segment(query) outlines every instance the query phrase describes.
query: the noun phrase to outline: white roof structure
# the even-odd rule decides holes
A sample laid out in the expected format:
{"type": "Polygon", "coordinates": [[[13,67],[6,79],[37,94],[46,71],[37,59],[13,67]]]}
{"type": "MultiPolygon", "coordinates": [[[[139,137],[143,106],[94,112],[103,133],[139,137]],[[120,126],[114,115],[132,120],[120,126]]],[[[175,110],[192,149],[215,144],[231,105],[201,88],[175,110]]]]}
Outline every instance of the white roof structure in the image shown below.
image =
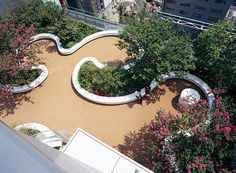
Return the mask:
{"type": "Polygon", "coordinates": [[[2,122],[0,120],[0,165],[1,173],[154,173],[136,162],[110,147],[84,131],[80,129],[76,131],[68,143],[63,152],[61,152],[31,137],[25,135],[15,130],[10,128],[2,122]]]}
{"type": "Polygon", "coordinates": [[[104,173],[153,173],[152,171],[144,167],[138,163],[117,151],[111,147],[105,144],[96,138],[81,129],[77,129],[77,130],[71,138],[64,150],[63,152],[68,155],[83,162],[83,163],[87,164],[96,169],[104,173]]]}
{"type": "Polygon", "coordinates": [[[0,122],[0,165],[1,173],[101,173],[101,172],[77,160],[70,157],[70,156],[66,155],[59,151],[46,145],[31,137],[22,134],[6,126],[4,123],[0,122]]]}

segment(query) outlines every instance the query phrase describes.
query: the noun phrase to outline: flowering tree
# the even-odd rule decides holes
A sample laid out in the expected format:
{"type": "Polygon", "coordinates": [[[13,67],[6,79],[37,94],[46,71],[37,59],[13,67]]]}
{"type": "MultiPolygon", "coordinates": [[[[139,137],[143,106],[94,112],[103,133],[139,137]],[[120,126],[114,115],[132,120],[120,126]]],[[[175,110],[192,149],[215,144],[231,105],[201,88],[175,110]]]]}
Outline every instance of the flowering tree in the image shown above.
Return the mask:
{"type": "Polygon", "coordinates": [[[141,163],[155,171],[169,172],[173,172],[175,168],[171,165],[170,154],[176,158],[176,162],[179,168],[179,172],[197,173],[208,172],[228,172],[233,171],[231,164],[236,136],[235,109],[234,107],[230,107],[220,96],[216,96],[216,104],[214,110],[212,110],[211,122],[208,124],[202,123],[209,119],[209,110],[206,100],[201,100],[196,105],[180,108],[181,112],[179,115],[175,115],[161,111],[158,112],[155,120],[150,123],[144,130],[126,137],[125,141],[144,141],[144,147],[140,147],[137,152],[131,148],[135,145],[130,142],[123,146],[119,146],[120,151],[134,158],[142,157],[141,163]],[[187,135],[185,131],[192,128],[190,132],[191,136],[187,135]],[[166,139],[172,136],[172,139],[167,144],[166,139]],[[136,154],[129,155],[134,152],[136,152],[136,154]]]}
{"type": "Polygon", "coordinates": [[[191,40],[187,32],[181,27],[177,27],[169,22],[156,17],[145,16],[145,14],[140,14],[135,18],[129,21],[124,29],[120,32],[120,38],[122,39],[119,43],[119,47],[122,49],[126,49],[128,56],[128,60],[136,63],[128,72],[130,79],[133,79],[137,82],[133,85],[145,86],[148,82],[149,83],[155,78],[160,79],[160,75],[168,73],[171,71],[179,71],[186,72],[195,68],[195,63],[196,59],[193,52],[191,40]]]}
{"type": "Polygon", "coordinates": [[[19,104],[20,104],[22,100],[30,100],[26,95],[20,95],[14,96],[9,90],[11,86],[25,84],[32,81],[39,73],[37,70],[31,70],[31,67],[38,62],[38,58],[35,53],[37,49],[37,45],[31,46],[29,48],[28,44],[31,40],[31,38],[34,34],[35,30],[33,23],[27,27],[23,24],[15,24],[13,20],[0,20],[0,28],[1,32],[0,33],[0,115],[6,115],[14,112],[14,108],[19,104]]]}
{"type": "MultiPolygon", "coordinates": [[[[35,54],[35,49],[30,49],[27,47],[31,39],[35,32],[35,29],[33,24],[28,27],[27,27],[23,24],[15,25],[13,21],[9,20],[1,20],[0,23],[0,31],[1,29],[0,38],[0,75],[0,83],[6,85],[12,77],[16,75],[20,72],[26,74],[37,61],[38,59],[36,55],[35,54]]],[[[23,81],[19,81],[16,83],[20,83],[23,81]]]]}
{"type": "Polygon", "coordinates": [[[170,168],[169,171],[171,171],[170,163],[168,158],[168,154],[163,149],[164,138],[168,137],[172,134],[173,138],[168,146],[175,152],[176,162],[179,167],[180,171],[187,172],[221,172],[232,171],[231,164],[233,149],[233,145],[236,139],[236,127],[233,119],[235,115],[232,114],[222,98],[218,96],[216,99],[216,104],[214,110],[212,111],[211,124],[203,124],[208,118],[209,111],[207,106],[207,102],[203,100],[199,102],[194,106],[184,107],[181,117],[170,115],[163,112],[159,112],[156,121],[151,124],[150,129],[154,134],[159,145],[154,156],[163,158],[162,166],[165,165],[170,168]],[[191,136],[186,135],[186,132],[182,131],[181,134],[177,132],[194,127],[191,132],[191,136]],[[200,123],[202,125],[195,126],[200,123]]]}

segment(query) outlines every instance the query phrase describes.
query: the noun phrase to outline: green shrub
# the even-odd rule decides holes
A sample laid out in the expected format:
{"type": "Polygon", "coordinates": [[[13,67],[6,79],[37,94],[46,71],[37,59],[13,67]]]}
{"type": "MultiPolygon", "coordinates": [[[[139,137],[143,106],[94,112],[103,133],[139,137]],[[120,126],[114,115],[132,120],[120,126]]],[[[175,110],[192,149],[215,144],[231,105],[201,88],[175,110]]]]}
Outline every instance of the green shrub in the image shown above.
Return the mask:
{"type": "Polygon", "coordinates": [[[4,85],[7,85],[16,86],[28,84],[34,80],[40,75],[41,71],[42,70],[36,69],[32,70],[26,71],[25,70],[21,70],[17,72],[11,72],[11,73],[7,71],[0,71],[0,83],[4,85]]]}
{"type": "Polygon", "coordinates": [[[61,21],[57,23],[51,28],[51,32],[59,37],[63,47],[68,48],[72,46],[81,41],[81,40],[87,36],[92,34],[98,31],[98,30],[93,27],[89,26],[82,22],[71,18],[69,17],[64,17],[61,21]]]}
{"type": "Polygon", "coordinates": [[[82,22],[74,19],[70,17],[58,6],[51,2],[47,2],[46,4],[36,1],[31,1],[31,5],[21,0],[18,3],[11,6],[11,12],[8,18],[14,18],[14,22],[18,24],[23,23],[27,26],[33,23],[35,24],[36,32],[39,33],[51,33],[56,35],[59,37],[63,47],[68,48],[81,41],[85,37],[89,35],[98,31],[98,30],[93,27],[89,26],[82,22]]]}
{"type": "Polygon", "coordinates": [[[197,69],[195,73],[201,78],[207,82],[212,88],[219,88],[223,89],[228,92],[228,94],[236,100],[236,91],[235,93],[236,85],[236,44],[235,45],[236,39],[236,35],[231,33],[235,32],[236,28],[232,23],[224,21],[220,21],[207,30],[199,34],[195,40],[194,43],[195,54],[197,58],[197,64],[196,62],[197,69]]]}
{"type": "Polygon", "coordinates": [[[124,73],[118,68],[120,67],[115,68],[109,66],[103,69],[98,69],[93,63],[89,62],[86,62],[81,68],[81,70],[78,77],[80,83],[82,87],[91,92],[97,94],[111,96],[115,96],[119,95],[126,94],[123,88],[125,88],[125,83],[123,79],[124,73]]]}
{"type": "Polygon", "coordinates": [[[26,135],[35,137],[33,136],[36,136],[39,132],[39,131],[35,129],[30,129],[22,127],[22,128],[19,129],[20,132],[25,134],[26,135]]]}

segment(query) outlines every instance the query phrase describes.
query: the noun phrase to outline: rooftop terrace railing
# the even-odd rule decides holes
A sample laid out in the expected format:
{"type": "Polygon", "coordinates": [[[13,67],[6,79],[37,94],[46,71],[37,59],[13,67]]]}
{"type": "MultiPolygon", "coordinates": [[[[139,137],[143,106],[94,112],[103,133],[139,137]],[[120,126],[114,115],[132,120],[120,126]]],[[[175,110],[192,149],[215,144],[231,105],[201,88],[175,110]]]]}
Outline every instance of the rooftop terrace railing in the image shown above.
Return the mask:
{"type": "Polygon", "coordinates": [[[159,11],[155,11],[154,14],[154,15],[158,15],[159,16],[163,19],[171,21],[171,22],[176,24],[181,25],[192,28],[199,30],[206,30],[213,25],[214,24],[212,24],[205,22],[193,19],[180,16],[164,12],[159,11]]]}
{"type": "Polygon", "coordinates": [[[117,23],[102,19],[93,15],[86,14],[81,11],[79,11],[79,9],[71,7],[68,7],[67,10],[68,15],[76,19],[84,21],[85,23],[96,27],[97,29],[102,30],[108,30],[112,29],[119,30],[123,28],[124,26],[124,25],[117,23]]]}
{"type": "MultiPolygon", "coordinates": [[[[113,22],[103,19],[100,18],[96,16],[93,15],[95,14],[91,14],[88,12],[86,12],[77,8],[69,7],[67,7],[67,11],[70,16],[76,19],[84,21],[85,23],[96,27],[97,29],[102,30],[108,30],[113,29],[118,30],[122,29],[125,25],[119,23],[113,22]]],[[[159,16],[160,17],[164,20],[167,20],[175,24],[180,25],[198,30],[202,30],[202,31],[206,30],[212,26],[213,26],[213,24],[202,21],[197,20],[172,14],[164,12],[159,11],[155,11],[154,14],[155,16],[159,16]]],[[[233,32],[233,35],[236,35],[236,31],[234,30],[229,32],[233,32]]]]}

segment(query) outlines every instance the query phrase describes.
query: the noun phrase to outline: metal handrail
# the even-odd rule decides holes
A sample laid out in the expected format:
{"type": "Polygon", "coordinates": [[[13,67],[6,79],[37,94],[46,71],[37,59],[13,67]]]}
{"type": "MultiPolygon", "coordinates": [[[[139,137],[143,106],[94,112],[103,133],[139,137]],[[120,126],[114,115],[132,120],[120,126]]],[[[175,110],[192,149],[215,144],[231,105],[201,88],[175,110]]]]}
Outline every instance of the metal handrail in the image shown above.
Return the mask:
{"type": "MultiPolygon", "coordinates": [[[[80,20],[82,20],[86,23],[94,26],[99,29],[103,30],[112,29],[120,29],[124,27],[125,25],[118,23],[102,19],[96,16],[87,14],[80,12],[81,10],[77,8],[69,7],[67,11],[70,16],[80,20]]],[[[171,22],[175,24],[180,25],[187,27],[193,28],[199,30],[206,30],[210,27],[214,25],[213,24],[198,20],[180,16],[164,12],[159,11],[155,11],[154,14],[154,15],[159,16],[163,19],[165,20],[169,20],[171,22]]],[[[234,36],[236,33],[236,31],[233,31],[234,36]]]]}
{"type": "Polygon", "coordinates": [[[68,9],[67,10],[68,15],[69,15],[74,18],[77,19],[81,20],[88,24],[92,25],[99,29],[104,30],[111,29],[109,28],[116,29],[120,29],[124,27],[124,25],[117,23],[102,19],[98,17],[89,15],[90,14],[80,13],[80,12],[68,9]]]}
{"type": "Polygon", "coordinates": [[[89,11],[87,11],[83,9],[75,8],[76,7],[67,6],[67,9],[70,10],[74,11],[85,14],[93,16],[95,16],[95,14],[89,11]]]}
{"type": "Polygon", "coordinates": [[[189,27],[200,30],[206,30],[210,27],[214,25],[213,24],[202,21],[197,20],[189,18],[176,15],[164,12],[158,11],[156,11],[155,10],[154,15],[158,15],[159,16],[163,19],[165,19],[171,21],[171,22],[179,25],[183,25],[184,26],[189,27]]]}

